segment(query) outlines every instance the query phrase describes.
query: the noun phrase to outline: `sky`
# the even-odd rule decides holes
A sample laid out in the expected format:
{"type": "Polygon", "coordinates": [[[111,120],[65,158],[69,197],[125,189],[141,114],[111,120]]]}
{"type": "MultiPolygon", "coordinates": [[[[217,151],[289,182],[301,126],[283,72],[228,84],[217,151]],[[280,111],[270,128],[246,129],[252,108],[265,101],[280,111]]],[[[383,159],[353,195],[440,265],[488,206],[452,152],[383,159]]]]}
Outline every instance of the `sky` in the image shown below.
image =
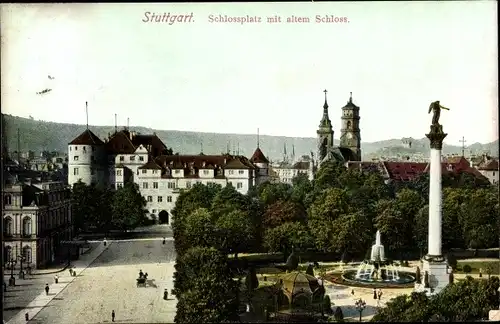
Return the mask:
{"type": "Polygon", "coordinates": [[[437,100],[452,110],[441,112],[441,122],[449,135],[444,142],[459,146],[463,135],[468,144],[477,142],[486,143],[498,139],[497,1],[291,3],[121,4],[1,4],[1,105],[3,113],[42,120],[81,124],[86,124],[85,102],[88,102],[88,121],[90,125],[114,125],[117,113],[118,125],[143,126],[155,129],[252,134],[259,128],[261,134],[296,137],[315,137],[323,109],[324,89],[328,90],[329,112],[337,139],[340,134],[341,109],[347,102],[352,91],[354,104],[360,106],[362,142],[407,137],[422,138],[429,129],[431,117],[428,113],[430,103],[437,100]],[[148,21],[152,14],[192,15],[192,19],[180,18],[173,23],[148,21]],[[260,18],[261,22],[216,22],[218,16],[260,18]],[[310,18],[310,23],[285,22],[291,16],[310,18]],[[316,15],[332,17],[340,22],[316,22],[316,15]],[[267,17],[281,16],[281,23],[268,23],[267,17]],[[35,94],[47,88],[53,90],[43,95],[35,94]]]}

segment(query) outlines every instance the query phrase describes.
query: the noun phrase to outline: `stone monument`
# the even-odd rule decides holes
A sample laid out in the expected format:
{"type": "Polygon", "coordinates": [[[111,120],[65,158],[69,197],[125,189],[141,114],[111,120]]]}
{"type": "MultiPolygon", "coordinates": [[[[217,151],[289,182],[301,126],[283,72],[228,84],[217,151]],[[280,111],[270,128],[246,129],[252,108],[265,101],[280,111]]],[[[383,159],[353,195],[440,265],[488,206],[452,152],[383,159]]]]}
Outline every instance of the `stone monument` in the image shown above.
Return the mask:
{"type": "Polygon", "coordinates": [[[417,284],[415,288],[419,290],[423,288],[432,294],[438,293],[449,284],[449,277],[447,271],[447,264],[442,254],[442,172],[441,153],[443,141],[447,134],[443,132],[443,128],[439,121],[441,109],[448,110],[450,109],[441,106],[439,101],[431,103],[429,109],[429,113],[433,112],[432,122],[430,126],[430,131],[426,136],[430,141],[430,164],[429,203],[428,238],[428,249],[427,253],[422,260],[422,270],[428,277],[427,288],[424,282],[417,284]]]}

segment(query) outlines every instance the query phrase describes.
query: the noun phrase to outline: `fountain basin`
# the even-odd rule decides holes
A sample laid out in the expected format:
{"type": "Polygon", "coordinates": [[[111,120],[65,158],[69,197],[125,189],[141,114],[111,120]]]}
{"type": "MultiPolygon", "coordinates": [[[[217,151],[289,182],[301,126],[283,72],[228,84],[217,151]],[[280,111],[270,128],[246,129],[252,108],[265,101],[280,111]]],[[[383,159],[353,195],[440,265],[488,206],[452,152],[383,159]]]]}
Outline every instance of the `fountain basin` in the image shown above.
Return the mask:
{"type": "Polygon", "coordinates": [[[398,278],[382,280],[383,279],[375,279],[367,277],[356,278],[357,274],[357,270],[347,270],[341,275],[330,279],[335,283],[349,286],[358,287],[381,288],[409,288],[414,286],[415,278],[415,274],[407,272],[399,271],[398,274],[398,278]]]}

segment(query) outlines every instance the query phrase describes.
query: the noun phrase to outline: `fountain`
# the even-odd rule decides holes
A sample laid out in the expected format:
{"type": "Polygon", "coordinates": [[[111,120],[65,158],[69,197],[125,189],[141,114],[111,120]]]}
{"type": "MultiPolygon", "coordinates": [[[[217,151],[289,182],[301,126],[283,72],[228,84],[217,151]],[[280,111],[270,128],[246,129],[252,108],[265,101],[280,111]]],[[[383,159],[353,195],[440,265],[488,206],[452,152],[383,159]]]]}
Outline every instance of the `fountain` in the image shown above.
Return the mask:
{"type": "Polygon", "coordinates": [[[415,281],[415,276],[409,273],[402,272],[400,267],[395,266],[391,259],[386,259],[384,247],[382,244],[380,231],[376,231],[376,236],[375,243],[371,249],[370,258],[361,263],[356,270],[348,270],[343,273],[342,277],[345,281],[373,287],[374,285],[379,286],[396,285],[404,285],[409,284],[415,281]]]}

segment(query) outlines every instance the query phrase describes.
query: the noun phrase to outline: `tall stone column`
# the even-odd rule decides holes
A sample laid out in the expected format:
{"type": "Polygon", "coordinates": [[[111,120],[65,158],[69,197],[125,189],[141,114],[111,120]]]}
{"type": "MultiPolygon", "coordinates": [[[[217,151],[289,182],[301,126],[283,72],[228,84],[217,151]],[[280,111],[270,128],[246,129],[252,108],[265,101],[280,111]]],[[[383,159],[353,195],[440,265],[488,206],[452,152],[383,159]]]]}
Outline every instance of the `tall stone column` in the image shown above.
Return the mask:
{"type": "Polygon", "coordinates": [[[443,141],[447,134],[443,132],[441,125],[436,123],[431,125],[431,130],[426,136],[430,141],[430,162],[429,205],[428,234],[428,250],[422,261],[423,276],[424,280],[416,285],[419,290],[424,289],[431,294],[439,293],[449,282],[446,260],[442,255],[442,172],[441,153],[443,141]]]}
{"type": "Polygon", "coordinates": [[[425,135],[430,141],[430,172],[429,195],[429,208],[428,231],[428,252],[427,256],[430,258],[439,259],[442,255],[441,246],[442,248],[442,175],[441,152],[444,138],[448,135],[442,131],[442,126],[438,125],[432,125],[430,133],[425,135]]]}

